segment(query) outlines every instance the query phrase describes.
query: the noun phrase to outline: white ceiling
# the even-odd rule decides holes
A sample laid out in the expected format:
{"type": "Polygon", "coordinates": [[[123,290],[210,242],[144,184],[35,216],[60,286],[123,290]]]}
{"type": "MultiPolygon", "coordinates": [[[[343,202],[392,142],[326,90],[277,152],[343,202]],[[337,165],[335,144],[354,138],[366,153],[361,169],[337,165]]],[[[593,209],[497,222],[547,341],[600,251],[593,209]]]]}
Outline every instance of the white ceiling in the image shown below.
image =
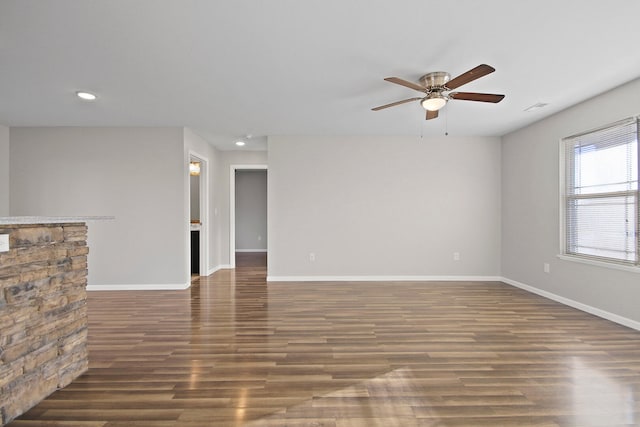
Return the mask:
{"type": "Polygon", "coordinates": [[[525,2],[510,0],[453,0],[440,2],[421,0],[0,0],[0,123],[11,126],[189,126],[220,149],[232,149],[234,139],[250,133],[254,137],[245,149],[265,148],[266,135],[442,135],[502,135],[640,76],[640,0],[542,0],[525,2]],[[490,64],[498,71],[464,86],[458,90],[507,94],[500,105],[452,100],[442,111],[438,119],[425,122],[424,111],[416,102],[373,113],[371,107],[420,95],[412,90],[383,81],[389,75],[415,81],[428,71],[449,71],[454,77],[482,63],[490,64]],[[73,95],[78,90],[92,91],[100,97],[93,103],[82,102],[73,95]],[[550,105],[530,114],[522,110],[540,101],[550,105]]]}

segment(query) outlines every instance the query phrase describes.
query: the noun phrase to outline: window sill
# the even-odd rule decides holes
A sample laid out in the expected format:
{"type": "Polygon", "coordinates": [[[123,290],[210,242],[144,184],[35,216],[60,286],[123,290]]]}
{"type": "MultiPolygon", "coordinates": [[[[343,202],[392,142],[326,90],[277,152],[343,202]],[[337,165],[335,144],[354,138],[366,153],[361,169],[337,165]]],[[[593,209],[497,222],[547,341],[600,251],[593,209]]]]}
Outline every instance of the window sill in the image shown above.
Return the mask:
{"type": "Polygon", "coordinates": [[[556,256],[562,260],[580,263],[590,265],[613,269],[625,271],[635,273],[640,273],[640,267],[636,266],[632,266],[617,264],[609,262],[587,259],[579,257],[567,255],[560,254],[556,256]]]}

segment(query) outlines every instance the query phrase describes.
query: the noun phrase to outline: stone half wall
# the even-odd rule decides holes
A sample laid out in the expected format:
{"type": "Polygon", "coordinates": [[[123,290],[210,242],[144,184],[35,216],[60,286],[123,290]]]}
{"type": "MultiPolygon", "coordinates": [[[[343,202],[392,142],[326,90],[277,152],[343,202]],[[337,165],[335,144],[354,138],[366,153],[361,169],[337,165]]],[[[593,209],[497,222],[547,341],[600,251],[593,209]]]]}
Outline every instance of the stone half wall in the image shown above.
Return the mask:
{"type": "Polygon", "coordinates": [[[9,234],[10,251],[0,253],[0,426],[5,424],[28,410],[57,389],[64,387],[88,369],[86,288],[87,280],[87,260],[88,248],[86,244],[87,226],[83,223],[64,224],[0,225],[0,234],[9,234]]]}

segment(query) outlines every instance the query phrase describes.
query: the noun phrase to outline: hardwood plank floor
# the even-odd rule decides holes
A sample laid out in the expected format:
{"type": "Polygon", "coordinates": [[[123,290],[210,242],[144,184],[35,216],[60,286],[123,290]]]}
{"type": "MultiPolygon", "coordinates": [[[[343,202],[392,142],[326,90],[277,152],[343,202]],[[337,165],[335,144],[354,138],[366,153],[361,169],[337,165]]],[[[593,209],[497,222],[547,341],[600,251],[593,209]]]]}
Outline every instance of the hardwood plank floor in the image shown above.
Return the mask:
{"type": "Polygon", "coordinates": [[[499,282],[265,283],[265,254],[243,254],[237,261],[237,270],[221,270],[212,276],[196,279],[187,291],[164,291],[90,292],[89,297],[89,324],[90,370],[9,425],[13,427],[75,426],[100,427],[139,426],[323,426],[327,427],[388,426],[640,426],[640,333],[499,282]]]}

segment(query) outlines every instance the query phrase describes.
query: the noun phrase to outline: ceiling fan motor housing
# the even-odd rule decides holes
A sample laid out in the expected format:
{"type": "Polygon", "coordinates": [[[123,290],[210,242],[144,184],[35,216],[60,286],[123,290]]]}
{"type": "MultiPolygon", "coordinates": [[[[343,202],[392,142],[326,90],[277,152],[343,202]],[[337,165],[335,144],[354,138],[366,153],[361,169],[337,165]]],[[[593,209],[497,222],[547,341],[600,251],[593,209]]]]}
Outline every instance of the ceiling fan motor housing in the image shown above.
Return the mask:
{"type": "Polygon", "coordinates": [[[433,72],[423,75],[419,80],[420,84],[425,87],[430,89],[436,87],[444,87],[451,77],[449,73],[440,71],[438,72],[433,72]]]}

